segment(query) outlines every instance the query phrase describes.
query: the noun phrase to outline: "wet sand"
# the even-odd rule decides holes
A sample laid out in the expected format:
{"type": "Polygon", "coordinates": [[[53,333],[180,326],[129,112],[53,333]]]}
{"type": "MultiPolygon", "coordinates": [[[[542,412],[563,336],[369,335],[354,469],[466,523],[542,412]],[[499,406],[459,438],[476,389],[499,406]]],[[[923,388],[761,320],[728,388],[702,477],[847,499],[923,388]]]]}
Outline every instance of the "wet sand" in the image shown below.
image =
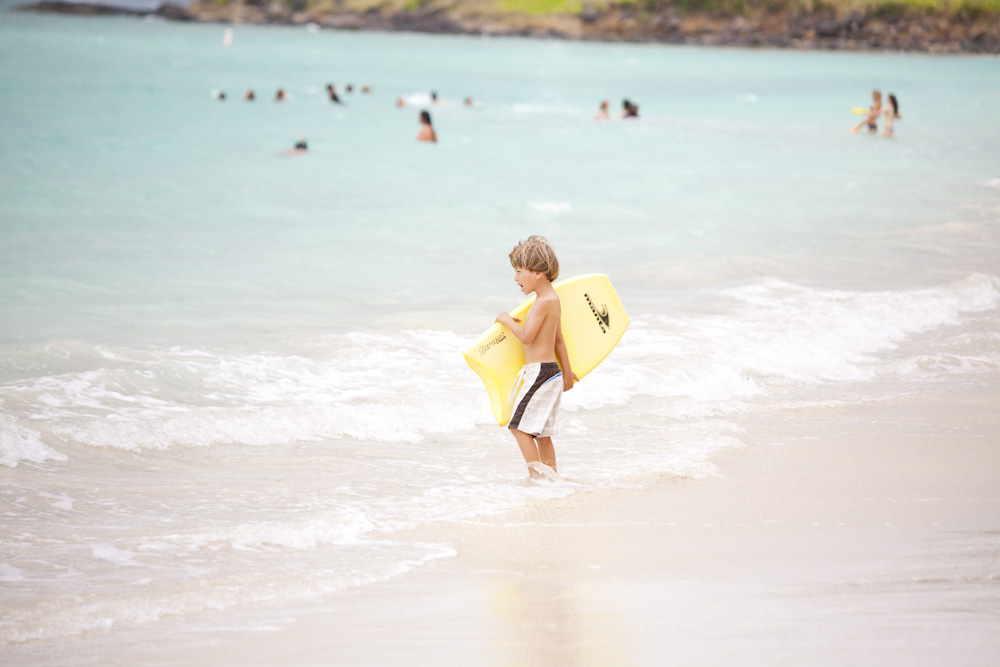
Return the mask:
{"type": "MultiPolygon", "coordinates": [[[[995,665],[1000,652],[1000,391],[987,388],[892,402],[755,415],[744,420],[749,446],[718,457],[719,476],[701,480],[649,479],[643,488],[591,492],[475,522],[442,526],[431,539],[452,544],[459,554],[408,575],[341,594],[320,605],[231,613],[233,627],[255,618],[261,630],[198,632],[198,618],[137,630],[135,643],[113,633],[64,642],[38,663],[57,664],[71,652],[80,663],[163,665],[736,665],[995,665]]],[[[26,658],[33,650],[22,645],[11,658],[26,658]]]]}

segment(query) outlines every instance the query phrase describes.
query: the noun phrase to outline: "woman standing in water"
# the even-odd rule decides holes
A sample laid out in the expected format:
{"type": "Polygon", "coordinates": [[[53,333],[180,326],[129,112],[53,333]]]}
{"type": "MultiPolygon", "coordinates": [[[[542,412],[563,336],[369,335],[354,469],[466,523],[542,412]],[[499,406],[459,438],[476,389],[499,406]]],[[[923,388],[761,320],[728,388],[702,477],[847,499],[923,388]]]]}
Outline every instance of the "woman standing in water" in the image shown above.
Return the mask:
{"type": "Polygon", "coordinates": [[[431,118],[429,112],[423,109],[420,113],[419,118],[421,127],[416,137],[418,141],[425,142],[437,143],[436,133],[433,128],[431,118]]]}
{"type": "Polygon", "coordinates": [[[882,113],[885,118],[884,125],[883,136],[888,137],[893,137],[894,121],[902,119],[899,109],[898,101],[894,94],[889,93],[888,98],[888,103],[882,113]]]}

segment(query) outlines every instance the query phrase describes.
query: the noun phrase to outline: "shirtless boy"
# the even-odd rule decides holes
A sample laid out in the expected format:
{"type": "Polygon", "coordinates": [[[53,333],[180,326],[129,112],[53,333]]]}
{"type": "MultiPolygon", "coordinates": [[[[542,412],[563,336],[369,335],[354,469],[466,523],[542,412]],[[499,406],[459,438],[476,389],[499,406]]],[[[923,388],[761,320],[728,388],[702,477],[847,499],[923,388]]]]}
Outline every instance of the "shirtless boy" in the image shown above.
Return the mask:
{"type": "Polygon", "coordinates": [[[850,129],[852,133],[857,133],[863,126],[867,126],[870,133],[877,133],[877,124],[878,118],[881,113],[882,103],[882,98],[881,91],[877,89],[872,91],[872,104],[869,108],[866,118],[850,129]]]}
{"type": "Polygon", "coordinates": [[[524,294],[535,294],[536,298],[522,323],[507,313],[500,313],[495,320],[506,326],[523,345],[526,362],[514,383],[511,420],[508,427],[514,436],[528,465],[530,476],[536,478],[547,477],[545,466],[556,471],[556,459],[552,437],[556,432],[556,420],[562,392],[571,389],[579,379],[572,371],[560,323],[561,310],[559,299],[552,285],[559,272],[558,260],[549,241],[542,236],[532,236],[517,245],[508,256],[516,272],[514,278],[524,294]]]}

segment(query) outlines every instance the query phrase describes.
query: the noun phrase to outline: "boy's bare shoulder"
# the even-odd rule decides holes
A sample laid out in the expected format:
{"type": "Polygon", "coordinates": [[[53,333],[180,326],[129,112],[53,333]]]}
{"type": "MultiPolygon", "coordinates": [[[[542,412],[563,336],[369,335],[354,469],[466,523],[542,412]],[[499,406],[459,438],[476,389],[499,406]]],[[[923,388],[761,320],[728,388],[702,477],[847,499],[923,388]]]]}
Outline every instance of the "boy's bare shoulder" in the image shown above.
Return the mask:
{"type": "Polygon", "coordinates": [[[560,308],[560,301],[558,295],[553,291],[549,294],[538,295],[535,302],[535,306],[539,306],[541,310],[549,310],[553,308],[560,308]]]}

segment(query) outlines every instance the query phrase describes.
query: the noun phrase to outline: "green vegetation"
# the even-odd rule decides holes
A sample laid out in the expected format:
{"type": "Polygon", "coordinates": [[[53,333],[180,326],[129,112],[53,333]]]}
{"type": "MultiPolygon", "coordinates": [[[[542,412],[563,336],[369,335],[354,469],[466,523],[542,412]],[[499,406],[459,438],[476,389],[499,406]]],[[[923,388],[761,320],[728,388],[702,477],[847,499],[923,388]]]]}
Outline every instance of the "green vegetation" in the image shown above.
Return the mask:
{"type": "Polygon", "coordinates": [[[505,11],[535,15],[560,14],[580,14],[583,10],[583,0],[500,0],[500,8],[505,11]]]}
{"type": "Polygon", "coordinates": [[[958,0],[951,5],[952,13],[965,16],[972,18],[996,15],[1000,15],[1000,0],[958,0]]]}

